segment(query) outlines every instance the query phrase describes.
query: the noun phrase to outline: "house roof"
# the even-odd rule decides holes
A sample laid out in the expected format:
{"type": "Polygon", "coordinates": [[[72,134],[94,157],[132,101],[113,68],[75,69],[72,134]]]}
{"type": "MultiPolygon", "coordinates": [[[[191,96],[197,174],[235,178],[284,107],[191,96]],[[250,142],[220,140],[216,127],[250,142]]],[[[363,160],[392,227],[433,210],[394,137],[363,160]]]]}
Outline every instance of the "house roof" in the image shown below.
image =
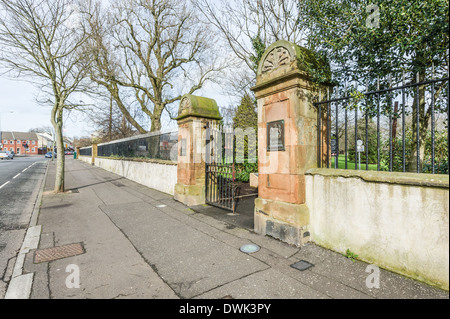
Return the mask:
{"type": "Polygon", "coordinates": [[[49,141],[52,141],[53,139],[53,138],[50,134],[46,133],[36,133],[37,135],[42,137],[43,138],[44,138],[49,141]]]}
{"type": "Polygon", "coordinates": [[[4,140],[38,140],[38,138],[35,132],[1,132],[1,139],[4,140]]]}

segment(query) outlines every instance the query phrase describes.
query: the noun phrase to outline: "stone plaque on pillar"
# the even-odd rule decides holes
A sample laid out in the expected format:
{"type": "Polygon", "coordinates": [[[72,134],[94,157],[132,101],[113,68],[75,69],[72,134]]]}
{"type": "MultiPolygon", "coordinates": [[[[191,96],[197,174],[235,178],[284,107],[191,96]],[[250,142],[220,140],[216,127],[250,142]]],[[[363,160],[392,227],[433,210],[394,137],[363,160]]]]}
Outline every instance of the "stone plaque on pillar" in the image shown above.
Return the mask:
{"type": "Polygon", "coordinates": [[[284,120],[278,120],[280,121],[275,121],[267,123],[267,150],[268,152],[273,151],[284,151],[285,149],[285,143],[284,120]]]}
{"type": "Polygon", "coordinates": [[[207,123],[216,123],[222,119],[219,112],[217,104],[213,99],[191,95],[185,95],[181,100],[177,119],[178,127],[178,151],[177,182],[175,186],[174,198],[179,201],[189,206],[205,204],[205,134],[207,123]]]}
{"type": "Polygon", "coordinates": [[[306,189],[305,184],[305,173],[308,169],[317,167],[317,113],[313,106],[313,99],[324,86],[314,85],[308,72],[312,66],[320,66],[312,53],[306,49],[287,41],[277,41],[268,48],[261,58],[256,79],[256,84],[252,89],[256,96],[258,107],[258,158],[259,178],[258,197],[255,201],[255,232],[272,236],[294,245],[300,246],[309,240],[309,210],[305,202],[306,189]]]}

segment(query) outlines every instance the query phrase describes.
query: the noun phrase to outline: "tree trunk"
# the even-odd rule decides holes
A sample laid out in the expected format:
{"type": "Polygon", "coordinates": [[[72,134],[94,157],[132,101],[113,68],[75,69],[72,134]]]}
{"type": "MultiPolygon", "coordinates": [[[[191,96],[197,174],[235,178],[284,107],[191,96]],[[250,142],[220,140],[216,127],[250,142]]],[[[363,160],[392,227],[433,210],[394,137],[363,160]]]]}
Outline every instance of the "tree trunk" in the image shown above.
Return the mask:
{"type": "Polygon", "coordinates": [[[119,91],[117,83],[113,83],[105,86],[106,85],[102,84],[108,89],[117,106],[125,117],[128,122],[135,128],[137,129],[140,134],[144,134],[148,132],[131,116],[131,115],[124,104],[123,104],[119,94],[119,91]]]}
{"type": "Polygon", "coordinates": [[[64,152],[63,134],[62,130],[63,124],[63,108],[56,104],[52,112],[52,124],[55,130],[57,151],[57,161],[56,172],[54,193],[61,193],[65,191],[64,182],[65,159],[64,152]]]}
{"type": "MultiPolygon", "coordinates": [[[[148,146],[149,153],[149,157],[152,158],[159,158],[160,156],[160,136],[154,136],[149,139],[150,142],[148,146]]],[[[152,116],[154,117],[151,117],[151,127],[150,132],[157,132],[161,131],[161,122],[160,117],[156,116],[152,116]]]]}
{"type": "Polygon", "coordinates": [[[157,108],[155,104],[155,109],[154,114],[151,118],[151,125],[150,132],[157,132],[161,130],[161,117],[162,111],[157,111],[157,108]]]}

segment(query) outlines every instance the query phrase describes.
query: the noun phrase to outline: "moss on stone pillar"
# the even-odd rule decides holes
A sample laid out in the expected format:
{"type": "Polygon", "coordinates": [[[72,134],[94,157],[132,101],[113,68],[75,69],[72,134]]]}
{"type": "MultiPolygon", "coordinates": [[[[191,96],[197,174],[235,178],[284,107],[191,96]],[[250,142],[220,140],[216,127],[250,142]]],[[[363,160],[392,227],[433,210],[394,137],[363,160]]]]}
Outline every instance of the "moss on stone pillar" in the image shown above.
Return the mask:
{"type": "Polygon", "coordinates": [[[178,181],[175,187],[174,198],[179,201],[189,206],[197,205],[205,203],[205,163],[204,158],[205,146],[203,141],[207,123],[210,122],[216,123],[222,119],[216,101],[208,98],[191,95],[187,94],[181,100],[177,119],[178,127],[178,139],[179,143],[178,150],[178,160],[177,177],[178,181]]]}

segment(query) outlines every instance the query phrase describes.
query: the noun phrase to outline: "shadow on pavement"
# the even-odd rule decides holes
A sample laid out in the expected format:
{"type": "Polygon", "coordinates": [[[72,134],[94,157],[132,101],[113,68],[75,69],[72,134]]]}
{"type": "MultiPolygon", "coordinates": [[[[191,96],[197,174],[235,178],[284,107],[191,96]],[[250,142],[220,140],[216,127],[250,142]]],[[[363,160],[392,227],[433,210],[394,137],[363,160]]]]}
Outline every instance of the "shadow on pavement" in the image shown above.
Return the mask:
{"type": "Polygon", "coordinates": [[[257,197],[257,193],[255,196],[241,198],[237,201],[236,206],[236,214],[234,214],[230,211],[213,206],[207,205],[200,205],[189,207],[194,211],[209,216],[222,221],[229,224],[231,228],[238,227],[247,229],[253,232],[254,226],[254,202],[257,197]]]}

